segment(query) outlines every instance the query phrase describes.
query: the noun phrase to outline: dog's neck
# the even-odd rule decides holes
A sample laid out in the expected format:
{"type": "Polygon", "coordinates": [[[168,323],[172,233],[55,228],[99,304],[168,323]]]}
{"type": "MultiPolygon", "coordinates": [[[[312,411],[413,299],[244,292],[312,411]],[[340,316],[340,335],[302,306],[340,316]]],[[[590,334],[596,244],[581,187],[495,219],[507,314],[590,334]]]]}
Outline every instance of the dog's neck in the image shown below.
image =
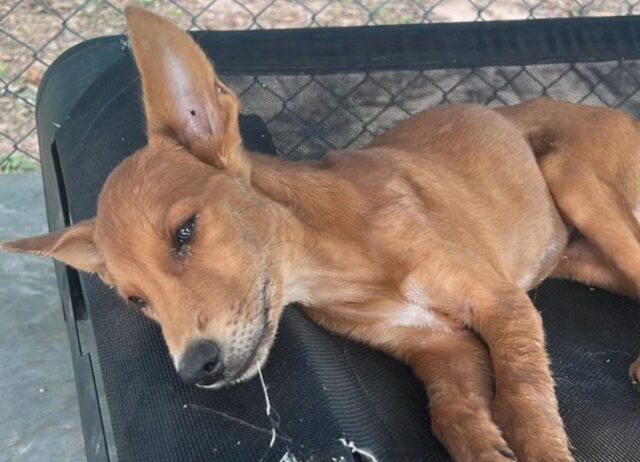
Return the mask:
{"type": "Polygon", "coordinates": [[[338,173],[325,162],[310,161],[288,162],[278,158],[252,153],[251,183],[254,189],[269,201],[270,212],[267,219],[274,221],[268,228],[274,230],[277,254],[272,257],[284,262],[282,267],[285,303],[298,302],[314,304],[318,297],[317,291],[326,284],[338,279],[363,259],[362,240],[357,238],[363,231],[362,214],[364,207],[361,195],[353,183],[345,176],[338,173]]]}
{"type": "Polygon", "coordinates": [[[362,198],[354,184],[344,172],[340,174],[333,164],[324,160],[318,161],[286,161],[280,158],[258,154],[251,154],[251,183],[256,190],[273,201],[283,206],[307,227],[326,232],[337,229],[343,234],[345,222],[357,221],[366,203],[362,198]]]}

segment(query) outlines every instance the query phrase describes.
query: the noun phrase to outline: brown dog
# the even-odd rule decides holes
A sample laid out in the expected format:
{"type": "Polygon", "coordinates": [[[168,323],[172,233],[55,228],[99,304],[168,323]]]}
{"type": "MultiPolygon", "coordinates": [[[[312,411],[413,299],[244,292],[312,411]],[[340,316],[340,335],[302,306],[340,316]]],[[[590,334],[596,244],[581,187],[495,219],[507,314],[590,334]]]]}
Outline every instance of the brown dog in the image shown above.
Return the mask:
{"type": "Polygon", "coordinates": [[[231,90],[220,82],[206,57],[189,36],[165,20],[137,8],[127,8],[130,39],[142,79],[149,144],[126,160],[110,175],[100,195],[96,219],[80,223],[60,232],[6,244],[3,249],[51,256],[83,271],[96,273],[160,325],[177,370],[184,380],[210,389],[252,378],[267,358],[284,305],[300,301],[311,318],[327,328],[378,348],[408,363],[423,382],[429,397],[434,431],[456,461],[497,461],[560,462],[573,460],[558,411],[540,317],[525,292],[552,274],[635,296],[640,286],[640,229],[633,213],[640,194],[640,137],[636,123],[620,112],[545,100],[494,110],[472,105],[440,107],[415,115],[361,150],[329,154],[322,161],[290,163],[245,151],[237,128],[238,102],[231,90]]]}

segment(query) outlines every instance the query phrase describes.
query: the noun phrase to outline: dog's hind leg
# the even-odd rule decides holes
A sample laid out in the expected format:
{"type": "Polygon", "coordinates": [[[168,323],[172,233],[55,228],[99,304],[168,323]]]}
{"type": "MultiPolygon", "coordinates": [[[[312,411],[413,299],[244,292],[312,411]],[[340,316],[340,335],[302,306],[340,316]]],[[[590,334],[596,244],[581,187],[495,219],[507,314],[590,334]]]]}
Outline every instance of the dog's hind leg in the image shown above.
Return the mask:
{"type": "MultiPolygon", "coordinates": [[[[552,195],[561,212],[595,248],[588,252],[577,247],[571,250],[571,243],[567,249],[575,257],[580,253],[579,258],[573,260],[569,259],[560,263],[554,272],[554,276],[574,279],[637,298],[640,288],[640,225],[633,210],[612,187],[600,181],[597,175],[588,164],[582,164],[572,156],[556,152],[541,160],[540,165],[552,195]],[[598,264],[598,255],[604,256],[606,260],[598,264]]],[[[630,366],[629,374],[637,389],[640,382],[640,358],[630,366]]]]}
{"type": "Polygon", "coordinates": [[[619,272],[632,283],[636,297],[640,291],[640,226],[630,206],[625,201],[612,186],[604,183],[588,163],[582,163],[578,157],[558,150],[540,160],[540,166],[556,204],[563,216],[612,263],[619,272]]]}
{"type": "Polygon", "coordinates": [[[550,276],[556,278],[573,280],[588,285],[604,289],[612,292],[636,298],[637,294],[634,284],[612,265],[598,248],[582,236],[578,236],[571,239],[564,252],[561,260],[550,276]]]}
{"type": "Polygon", "coordinates": [[[488,350],[473,332],[465,330],[428,341],[426,345],[412,341],[415,335],[423,336],[418,332],[408,337],[393,352],[407,361],[426,388],[430,403],[432,431],[445,446],[456,462],[505,462],[515,460],[515,456],[506,443],[491,415],[491,405],[493,398],[493,378],[488,350]]]}

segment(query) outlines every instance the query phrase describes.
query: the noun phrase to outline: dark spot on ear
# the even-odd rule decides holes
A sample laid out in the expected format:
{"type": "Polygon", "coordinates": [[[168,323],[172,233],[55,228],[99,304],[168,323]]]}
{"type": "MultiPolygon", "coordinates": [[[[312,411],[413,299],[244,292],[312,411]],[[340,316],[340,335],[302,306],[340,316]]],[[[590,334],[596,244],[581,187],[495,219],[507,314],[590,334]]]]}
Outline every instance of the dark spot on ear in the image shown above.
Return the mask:
{"type": "Polygon", "coordinates": [[[193,117],[194,116],[196,115],[196,111],[195,110],[191,110],[190,113],[193,117]]]}

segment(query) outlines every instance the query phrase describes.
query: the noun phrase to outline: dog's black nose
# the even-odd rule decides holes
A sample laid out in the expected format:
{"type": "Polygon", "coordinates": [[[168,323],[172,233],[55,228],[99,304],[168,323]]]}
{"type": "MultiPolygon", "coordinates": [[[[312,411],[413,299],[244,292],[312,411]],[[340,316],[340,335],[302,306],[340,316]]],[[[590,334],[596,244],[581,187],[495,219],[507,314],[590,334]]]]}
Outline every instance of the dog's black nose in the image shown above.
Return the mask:
{"type": "Polygon", "coordinates": [[[199,340],[191,343],[184,354],[179,365],[178,373],[184,382],[188,384],[195,384],[203,386],[211,385],[223,378],[224,369],[218,345],[214,342],[209,340],[199,340]]]}

